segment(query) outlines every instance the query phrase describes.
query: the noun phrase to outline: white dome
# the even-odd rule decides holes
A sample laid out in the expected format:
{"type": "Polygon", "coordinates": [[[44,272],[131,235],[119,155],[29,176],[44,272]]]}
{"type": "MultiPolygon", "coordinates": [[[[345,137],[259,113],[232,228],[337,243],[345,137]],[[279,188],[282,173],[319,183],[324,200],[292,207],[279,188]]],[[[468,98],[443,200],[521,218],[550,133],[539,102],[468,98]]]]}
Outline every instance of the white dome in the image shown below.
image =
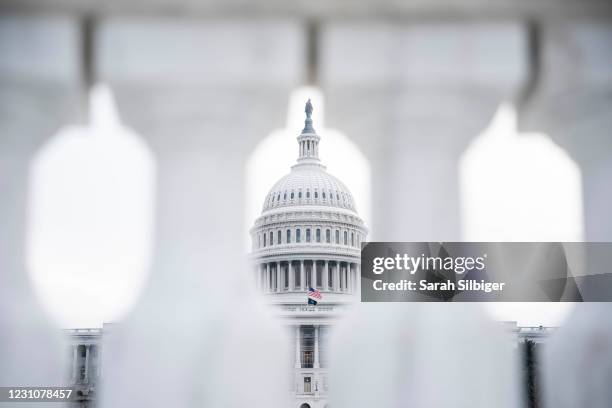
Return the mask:
{"type": "Polygon", "coordinates": [[[292,171],[275,183],[266,197],[263,207],[264,212],[270,210],[283,207],[311,205],[316,206],[327,206],[348,209],[356,212],[353,198],[347,187],[339,180],[335,177],[327,173],[324,166],[317,164],[298,164],[292,168],[292,171]]]}

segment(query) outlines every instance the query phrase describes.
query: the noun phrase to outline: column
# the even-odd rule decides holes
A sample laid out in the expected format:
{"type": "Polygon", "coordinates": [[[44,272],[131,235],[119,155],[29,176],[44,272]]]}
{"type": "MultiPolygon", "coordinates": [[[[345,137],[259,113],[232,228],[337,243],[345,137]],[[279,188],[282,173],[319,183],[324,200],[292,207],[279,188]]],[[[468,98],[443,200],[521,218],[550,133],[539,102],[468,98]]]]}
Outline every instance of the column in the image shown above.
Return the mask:
{"type": "Polygon", "coordinates": [[[340,263],[338,260],[336,263],[336,267],[334,271],[334,283],[333,281],[334,291],[337,292],[338,292],[340,287],[340,263]]]}
{"type": "Polygon", "coordinates": [[[298,324],[295,328],[295,368],[301,368],[301,363],[300,338],[300,327],[298,324]]]}
{"type": "MultiPolygon", "coordinates": [[[[612,142],[610,136],[612,102],[609,97],[612,90],[611,64],[612,28],[605,21],[571,20],[566,22],[554,21],[543,23],[541,29],[541,69],[543,73],[538,87],[529,104],[525,104],[521,113],[521,128],[528,132],[543,132],[549,135],[555,143],[564,149],[580,168],[581,175],[585,241],[612,241],[612,221],[610,215],[610,204],[612,200],[612,142]]],[[[542,383],[546,392],[543,396],[549,406],[566,408],[578,405],[609,406],[612,398],[609,389],[609,377],[602,373],[611,371],[612,359],[609,353],[600,353],[593,359],[593,346],[601,341],[601,333],[612,333],[612,306],[608,303],[577,303],[565,321],[562,329],[551,334],[544,351],[546,358],[542,359],[542,383]],[[579,372],[583,373],[574,382],[565,377],[563,373],[579,372]]],[[[587,261],[587,275],[601,273],[592,269],[587,261]]],[[[584,256],[588,261],[592,248],[587,247],[584,256]]]]}
{"type": "Polygon", "coordinates": [[[88,343],[86,346],[85,344],[86,351],[85,364],[84,383],[88,383],[89,381],[89,376],[90,356],[90,347],[91,347],[88,343]]]}
{"type": "Polygon", "coordinates": [[[102,379],[102,365],[103,358],[102,347],[102,343],[101,343],[97,346],[96,351],[96,357],[97,361],[96,368],[96,381],[101,383],[102,379]]]}
{"type": "Polygon", "coordinates": [[[352,293],[352,285],[353,281],[352,274],[352,263],[348,262],[350,263],[347,263],[347,292],[352,293]]]}
{"type": "Polygon", "coordinates": [[[324,267],[324,271],[322,275],[323,282],[322,286],[322,290],[328,290],[330,289],[328,285],[329,281],[329,261],[327,260],[325,260],[324,267]]]}
{"type": "Polygon", "coordinates": [[[78,107],[84,105],[81,95],[79,23],[73,17],[38,14],[4,15],[0,19],[0,68],[2,79],[0,86],[0,104],[3,113],[0,122],[0,247],[0,324],[3,335],[0,339],[0,355],[2,378],[13,384],[60,384],[66,377],[66,361],[62,361],[65,344],[61,332],[54,327],[40,306],[26,271],[25,252],[28,200],[32,198],[28,191],[32,159],[42,146],[64,125],[74,125],[78,120],[78,107]]]}
{"type": "Polygon", "coordinates": [[[565,23],[552,21],[542,24],[542,69],[547,75],[542,77],[539,85],[529,104],[525,104],[521,113],[521,128],[528,132],[543,132],[549,135],[555,143],[564,149],[580,168],[581,175],[585,241],[612,241],[612,219],[609,215],[612,198],[612,141],[610,137],[612,101],[607,97],[612,91],[612,78],[609,74],[612,57],[608,51],[612,45],[612,28],[608,23],[584,20],[565,23]],[[567,66],[575,67],[568,71],[567,66]]]}
{"type": "Polygon", "coordinates": [[[359,297],[361,297],[361,264],[359,263],[357,264],[356,265],[356,282],[355,289],[359,297]]]}
{"type": "Polygon", "coordinates": [[[321,70],[322,88],[326,95],[326,120],[351,135],[372,163],[372,228],[378,238],[388,241],[399,240],[452,241],[461,239],[460,228],[458,162],[469,143],[488,126],[500,103],[506,100],[512,100],[526,82],[528,72],[524,57],[527,43],[524,29],[520,23],[395,25],[387,24],[330,23],[322,35],[321,70]],[[389,44],[394,44],[394,53],[407,61],[418,61],[418,67],[400,69],[385,57],[389,44]],[[461,59],[465,49],[473,50],[467,64],[461,59]],[[507,49],[501,56],[494,56],[490,49],[507,49]],[[410,185],[410,189],[397,189],[399,183],[410,185]],[[362,68],[357,72],[350,68],[356,64],[362,68]],[[462,67],[457,69],[440,69],[440,67],[462,67]],[[418,196],[420,200],[410,200],[410,196],[418,196]],[[371,138],[376,131],[381,137],[371,138]],[[420,169],[419,174],[412,170],[416,167],[420,169]],[[355,115],[363,119],[355,122],[355,115]]]}
{"type": "Polygon", "coordinates": [[[301,291],[304,291],[305,289],[305,275],[304,262],[302,259],[300,262],[300,281],[301,291]]]}
{"type": "Polygon", "coordinates": [[[258,277],[259,291],[263,293],[265,290],[265,269],[263,265],[264,264],[259,263],[259,273],[258,277]]]}
{"type": "MultiPolygon", "coordinates": [[[[105,368],[105,385],[102,398],[108,406],[120,408],[137,399],[149,407],[188,406],[195,400],[205,400],[207,406],[246,406],[255,401],[262,406],[277,406],[279,396],[274,391],[286,369],[274,358],[272,349],[283,340],[253,305],[254,299],[244,295],[245,258],[235,256],[245,231],[240,215],[244,201],[243,181],[247,159],[259,139],[285,123],[287,96],[301,79],[302,26],[290,21],[243,23],[216,19],[188,22],[162,17],[149,21],[127,16],[121,19],[99,18],[95,40],[97,80],[109,84],[113,90],[122,122],[145,138],[157,158],[156,248],[148,284],[132,314],[125,321],[120,336],[127,349],[139,350],[105,368]],[[199,350],[211,347],[227,358],[212,363],[197,379],[192,374],[199,364],[193,357],[199,350]],[[267,345],[257,353],[248,352],[246,344],[231,344],[227,336],[253,338],[256,343],[267,345]],[[122,382],[120,373],[146,372],[147,376],[139,376],[139,387],[122,382]],[[141,389],[153,389],[164,381],[168,391],[142,400],[141,389]],[[146,339],[151,331],[174,334],[153,347],[146,339]],[[218,393],[213,384],[231,382],[239,389],[249,392],[218,393]],[[210,55],[232,59],[231,71],[221,64],[211,64],[210,55]],[[222,333],[205,329],[221,317],[228,330],[222,333]],[[193,320],[177,319],[166,311],[174,309],[178,313],[189,313],[193,320]],[[270,51],[257,56],[252,49],[265,42],[270,51]],[[230,302],[236,307],[219,310],[218,304],[230,302]],[[218,273],[227,270],[229,258],[235,273],[218,273]],[[268,376],[259,375],[263,365],[268,367],[268,376]]],[[[105,354],[112,355],[114,351],[107,348],[105,354]]]]}
{"type": "Polygon", "coordinates": [[[311,283],[313,288],[316,289],[317,287],[317,261],[315,260],[312,261],[311,276],[311,283]]]}
{"type": "Polygon", "coordinates": [[[289,261],[288,266],[289,286],[288,290],[290,291],[294,291],[295,285],[295,278],[294,274],[293,261],[289,261]]]}
{"type": "Polygon", "coordinates": [[[345,286],[345,290],[346,292],[350,292],[350,262],[347,262],[346,265],[346,273],[345,286]]]}
{"type": "Polygon", "coordinates": [[[258,293],[260,290],[260,266],[258,263],[256,266],[255,264],[254,275],[254,283],[255,289],[258,293]]]}
{"type": "Polygon", "coordinates": [[[313,368],[316,368],[315,369],[320,367],[319,360],[319,325],[315,325],[315,334],[314,355],[314,361],[313,368]]]}
{"type": "Polygon", "coordinates": [[[266,269],[265,272],[265,292],[267,293],[271,292],[272,288],[271,281],[270,275],[271,277],[270,264],[271,263],[267,262],[265,264],[266,269]]]}
{"type": "Polygon", "coordinates": [[[75,345],[73,348],[72,369],[72,384],[76,384],[77,381],[79,376],[78,369],[78,345],[75,345]]]}
{"type": "Polygon", "coordinates": [[[281,268],[281,264],[280,262],[276,262],[276,292],[280,292],[282,290],[281,281],[282,277],[281,268]]]}
{"type": "Polygon", "coordinates": [[[348,292],[349,288],[348,287],[348,277],[349,263],[345,263],[345,267],[343,273],[342,272],[343,278],[343,282],[344,292],[348,292]]]}
{"type": "MultiPolygon", "coordinates": [[[[513,98],[523,87],[528,76],[526,31],[520,22],[441,22],[418,24],[369,24],[349,22],[330,22],[321,38],[321,83],[326,96],[326,119],[331,126],[343,129],[369,157],[372,170],[372,229],[375,233],[369,240],[460,241],[458,162],[470,141],[485,129],[502,101],[513,98]],[[390,52],[403,61],[419,61],[408,69],[400,68],[384,56],[390,52]],[[350,68],[358,63],[360,67],[358,72],[350,68]],[[420,198],[411,202],[409,194],[420,198]],[[465,49],[473,51],[465,58],[465,49]],[[371,138],[378,131],[381,137],[371,138]],[[491,52],[503,48],[503,53],[491,52]],[[365,118],[356,122],[355,117],[365,118]]],[[[427,406],[458,399],[467,406],[473,397],[466,389],[485,389],[479,401],[481,406],[512,406],[515,400],[516,376],[500,373],[512,373],[513,359],[511,343],[498,328],[488,328],[480,310],[467,303],[449,313],[439,314],[428,304],[405,303],[388,311],[393,318],[410,322],[417,310],[428,318],[418,319],[419,330],[411,354],[420,356],[424,366],[417,368],[447,379],[453,392],[441,398],[416,387],[412,396],[427,406]],[[420,341],[448,321],[462,322],[440,339],[446,359],[430,359],[441,350],[430,343],[420,341]],[[475,385],[475,376],[457,375],[459,369],[473,373],[493,364],[502,368],[499,375],[475,385]],[[468,333],[477,341],[460,345],[456,340],[466,338],[468,333]],[[468,362],[469,356],[477,354],[483,357],[468,362]],[[461,353],[460,348],[468,345],[469,353],[461,353]],[[482,386],[487,381],[492,387],[482,386]]],[[[352,382],[372,384],[358,393],[338,393],[334,402],[341,406],[361,406],[364,400],[377,401],[380,406],[393,404],[393,400],[403,392],[398,385],[382,381],[372,383],[359,367],[374,366],[387,373],[400,373],[404,376],[415,369],[393,359],[400,349],[407,350],[401,328],[390,325],[379,325],[380,316],[374,313],[362,313],[353,327],[381,327],[376,337],[347,329],[338,340],[347,346],[337,355],[335,367],[331,367],[332,375],[340,381],[339,387],[349,389],[352,382]],[[397,364],[380,364],[382,356],[359,355],[358,349],[376,343],[387,360],[397,364]]]]}

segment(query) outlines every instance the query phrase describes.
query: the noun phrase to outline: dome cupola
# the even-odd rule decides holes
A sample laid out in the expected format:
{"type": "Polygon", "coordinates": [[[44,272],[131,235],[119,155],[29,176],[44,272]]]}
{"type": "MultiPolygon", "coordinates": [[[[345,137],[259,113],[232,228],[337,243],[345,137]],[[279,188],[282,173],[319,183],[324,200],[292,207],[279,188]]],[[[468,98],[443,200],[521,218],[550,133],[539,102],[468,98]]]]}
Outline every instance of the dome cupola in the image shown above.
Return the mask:
{"type": "Polygon", "coordinates": [[[326,304],[339,304],[352,301],[352,297],[359,291],[360,246],[367,234],[367,229],[356,211],[353,198],[347,187],[339,180],[328,173],[319,158],[319,136],[314,129],[312,118],[313,107],[309,99],[305,108],[306,118],[304,127],[298,138],[298,157],[290,172],[275,183],[266,197],[262,213],[251,228],[252,248],[251,256],[255,265],[256,284],[264,293],[276,295],[278,301],[288,304],[302,303],[304,299],[303,294],[311,288],[326,292],[325,299],[326,304]]]}
{"type": "Polygon", "coordinates": [[[313,107],[310,99],[306,102],[305,110],[306,116],[305,125],[301,133],[297,138],[298,146],[298,155],[297,164],[291,167],[291,172],[276,182],[266,197],[263,207],[263,212],[291,206],[316,206],[340,208],[355,212],[356,210],[352,194],[344,184],[335,177],[327,173],[326,168],[321,162],[319,156],[319,147],[320,137],[314,130],[312,117],[313,107]]]}

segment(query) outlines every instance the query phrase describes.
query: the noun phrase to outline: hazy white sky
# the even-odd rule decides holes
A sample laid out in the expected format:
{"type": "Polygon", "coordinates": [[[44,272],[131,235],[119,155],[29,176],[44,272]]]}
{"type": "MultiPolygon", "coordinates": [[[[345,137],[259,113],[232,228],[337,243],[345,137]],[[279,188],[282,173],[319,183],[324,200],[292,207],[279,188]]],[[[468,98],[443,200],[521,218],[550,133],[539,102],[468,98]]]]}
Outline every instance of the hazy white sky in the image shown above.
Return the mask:
{"type": "MultiPolygon", "coordinates": [[[[31,198],[28,249],[29,272],[36,290],[52,317],[65,327],[94,327],[109,321],[117,321],[130,309],[145,281],[150,262],[153,225],[155,172],[155,160],[140,138],[120,124],[108,87],[97,87],[92,96],[92,120],[88,127],[68,127],[58,134],[41,150],[32,167],[31,198]]],[[[489,128],[476,138],[462,159],[460,167],[464,235],[466,240],[529,241],[573,241],[582,239],[582,209],[580,197],[580,174],[577,166],[546,135],[522,135],[517,133],[515,114],[510,106],[502,106],[489,128]]],[[[343,181],[352,192],[359,212],[366,224],[370,224],[370,169],[366,156],[339,130],[325,128],[325,103],[319,89],[305,87],[296,90],[289,98],[289,112],[286,129],[277,129],[257,147],[247,163],[247,172],[244,249],[250,248],[247,230],[260,212],[266,193],[276,180],[288,173],[297,156],[296,138],[303,126],[305,100],[311,97],[314,107],[314,125],[321,137],[320,155],[329,172],[343,181]]],[[[513,303],[484,305],[492,317],[502,320],[516,320],[522,325],[558,325],[571,308],[571,304],[535,304],[513,303]]]]}

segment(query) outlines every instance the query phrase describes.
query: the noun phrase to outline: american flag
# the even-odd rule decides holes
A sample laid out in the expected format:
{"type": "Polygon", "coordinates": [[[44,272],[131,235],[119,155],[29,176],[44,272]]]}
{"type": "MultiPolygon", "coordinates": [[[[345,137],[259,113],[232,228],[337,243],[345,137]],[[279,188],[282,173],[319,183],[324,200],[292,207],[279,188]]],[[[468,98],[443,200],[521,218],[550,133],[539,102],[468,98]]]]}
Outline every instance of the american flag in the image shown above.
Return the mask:
{"type": "Polygon", "coordinates": [[[317,290],[311,287],[310,287],[307,293],[308,300],[308,304],[311,304],[316,305],[322,298],[321,292],[317,290]]]}

